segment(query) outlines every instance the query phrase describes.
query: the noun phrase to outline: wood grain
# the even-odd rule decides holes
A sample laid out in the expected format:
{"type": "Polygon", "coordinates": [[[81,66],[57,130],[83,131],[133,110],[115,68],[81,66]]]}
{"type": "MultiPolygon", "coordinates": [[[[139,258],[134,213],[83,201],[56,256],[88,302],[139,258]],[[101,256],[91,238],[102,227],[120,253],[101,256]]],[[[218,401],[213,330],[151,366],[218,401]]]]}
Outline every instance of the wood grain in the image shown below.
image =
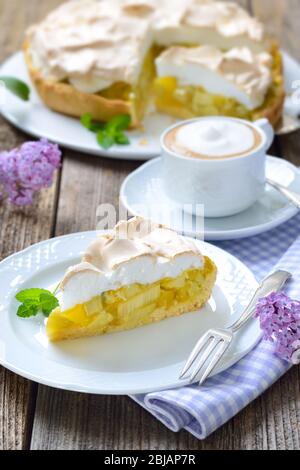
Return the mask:
{"type": "MultiPolygon", "coordinates": [[[[9,255],[41,240],[51,237],[55,216],[55,204],[57,187],[55,183],[50,190],[45,191],[36,201],[32,208],[24,210],[16,210],[6,204],[0,203],[0,260],[9,255]]],[[[30,444],[30,437],[37,389],[37,385],[11,373],[3,368],[0,368],[0,449],[19,449],[28,448],[30,444]]],[[[23,33],[27,25],[32,21],[43,16],[45,12],[46,2],[32,1],[28,2],[17,0],[0,0],[0,61],[4,60],[7,56],[19,48],[23,39],[23,33]]],[[[26,137],[23,133],[16,131],[0,117],[0,137],[1,151],[15,147],[24,141],[26,137]]]]}
{"type": "MultiPolygon", "coordinates": [[[[268,391],[249,406],[236,417],[202,443],[186,432],[172,433],[128,397],[112,397],[78,394],[35,385],[0,368],[0,449],[18,449],[30,447],[36,449],[178,449],[300,449],[300,429],[299,368],[294,368],[268,391]]],[[[61,176],[53,187],[41,195],[32,209],[20,213],[0,204],[0,257],[4,257],[37,241],[56,235],[94,229],[97,223],[97,208],[100,203],[110,203],[118,206],[119,189],[123,179],[139,164],[92,157],[66,150],[61,176]]],[[[63,0],[0,0],[0,56],[2,60],[20,47],[25,27],[41,17],[63,0]]],[[[300,5],[298,0],[286,0],[286,8],[283,14],[283,30],[280,35],[285,47],[300,59],[297,32],[300,22],[300,5]]],[[[294,136],[281,139],[276,146],[286,158],[300,165],[299,133],[294,136]]],[[[22,142],[25,137],[0,119],[0,141],[2,149],[9,148],[22,142]]],[[[247,5],[248,1],[239,2],[247,5]]]]}

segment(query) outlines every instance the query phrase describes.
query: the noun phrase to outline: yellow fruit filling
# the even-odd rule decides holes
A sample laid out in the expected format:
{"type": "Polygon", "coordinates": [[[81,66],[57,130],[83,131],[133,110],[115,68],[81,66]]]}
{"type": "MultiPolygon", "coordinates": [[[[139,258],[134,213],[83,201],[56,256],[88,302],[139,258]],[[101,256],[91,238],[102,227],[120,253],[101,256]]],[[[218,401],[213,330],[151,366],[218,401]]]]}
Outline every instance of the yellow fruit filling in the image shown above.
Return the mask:
{"type": "Polygon", "coordinates": [[[265,101],[262,106],[254,110],[249,110],[235,99],[216,94],[209,93],[203,87],[187,86],[179,86],[176,78],[172,77],[160,77],[156,78],[154,87],[155,101],[157,109],[162,112],[165,112],[179,118],[188,119],[200,116],[222,115],[251,120],[255,120],[259,118],[263,115],[264,110],[272,106],[278,100],[278,96],[282,95],[283,85],[282,62],[282,56],[276,44],[272,49],[273,62],[272,71],[273,83],[268,92],[265,101]]]}
{"type": "Polygon", "coordinates": [[[156,49],[153,47],[146,56],[139,79],[136,85],[133,86],[124,82],[119,82],[115,83],[108,88],[101,91],[97,94],[105,98],[113,100],[121,100],[129,103],[132,111],[133,122],[140,122],[146,113],[149,104],[153,95],[152,89],[155,76],[155,65],[156,49]]]}
{"type": "Polygon", "coordinates": [[[135,284],[123,287],[117,290],[105,292],[85,303],[63,312],[58,308],[52,312],[47,323],[47,333],[50,341],[56,341],[84,336],[92,336],[117,331],[126,330],[159,321],[168,317],[199,309],[209,299],[216,277],[216,268],[214,263],[206,256],[203,268],[184,271],[178,278],[166,278],[149,285],[135,284]]]}

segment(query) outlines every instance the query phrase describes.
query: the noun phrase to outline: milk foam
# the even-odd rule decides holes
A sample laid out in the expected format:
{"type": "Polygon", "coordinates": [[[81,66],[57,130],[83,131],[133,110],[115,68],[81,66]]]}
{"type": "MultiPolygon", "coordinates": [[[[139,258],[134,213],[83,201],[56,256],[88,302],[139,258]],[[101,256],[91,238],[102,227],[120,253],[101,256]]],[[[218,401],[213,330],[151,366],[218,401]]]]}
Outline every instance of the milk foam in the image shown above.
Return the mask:
{"type": "Polygon", "coordinates": [[[216,157],[223,157],[244,154],[255,146],[256,140],[254,130],[249,126],[239,122],[228,120],[207,119],[184,125],[177,130],[175,138],[175,142],[179,147],[199,156],[216,157]]]}

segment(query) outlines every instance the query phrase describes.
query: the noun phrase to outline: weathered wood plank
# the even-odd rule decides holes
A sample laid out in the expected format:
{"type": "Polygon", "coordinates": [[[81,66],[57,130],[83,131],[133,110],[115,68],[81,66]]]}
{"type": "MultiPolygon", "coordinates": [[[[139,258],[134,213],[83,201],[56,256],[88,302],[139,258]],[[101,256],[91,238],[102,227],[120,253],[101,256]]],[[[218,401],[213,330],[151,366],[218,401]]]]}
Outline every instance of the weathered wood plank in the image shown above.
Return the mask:
{"type": "MultiPolygon", "coordinates": [[[[21,449],[29,446],[37,386],[11,373],[3,368],[0,368],[0,449],[21,449]]],[[[14,209],[0,202],[0,259],[1,259],[38,241],[48,238],[51,234],[54,219],[56,184],[49,190],[45,191],[38,198],[34,206],[23,211],[14,209]]],[[[18,0],[0,0],[0,61],[19,48],[23,38],[23,32],[26,26],[37,18],[41,17],[45,12],[46,2],[18,0]]],[[[11,148],[20,144],[27,138],[24,134],[15,130],[0,117],[0,151],[11,148]]]]}
{"type": "Polygon", "coordinates": [[[252,13],[264,23],[266,27],[269,34],[278,39],[281,40],[284,33],[286,33],[284,25],[284,19],[286,15],[286,11],[289,6],[290,0],[249,0],[249,7],[252,13]]]}

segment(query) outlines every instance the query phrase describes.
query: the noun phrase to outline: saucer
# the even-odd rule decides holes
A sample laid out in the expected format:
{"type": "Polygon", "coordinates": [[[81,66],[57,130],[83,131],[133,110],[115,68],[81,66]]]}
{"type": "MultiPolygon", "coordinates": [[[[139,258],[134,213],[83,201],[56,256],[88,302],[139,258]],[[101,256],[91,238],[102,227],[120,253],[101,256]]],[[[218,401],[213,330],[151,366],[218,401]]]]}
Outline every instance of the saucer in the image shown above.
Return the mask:
{"type": "MultiPolygon", "coordinates": [[[[192,216],[184,211],[182,206],[169,199],[164,191],[162,176],[162,158],[158,158],[148,162],[129,175],[122,185],[120,196],[122,203],[130,214],[146,217],[158,223],[164,224],[185,235],[214,241],[238,239],[253,236],[270,230],[284,223],[297,214],[298,210],[290,202],[274,189],[266,185],[264,193],[260,199],[249,209],[235,216],[219,218],[204,218],[202,213],[197,216],[192,216]]],[[[293,165],[287,161],[275,157],[267,156],[267,177],[272,179],[292,190],[299,191],[300,185],[300,171],[293,165]]]]}

